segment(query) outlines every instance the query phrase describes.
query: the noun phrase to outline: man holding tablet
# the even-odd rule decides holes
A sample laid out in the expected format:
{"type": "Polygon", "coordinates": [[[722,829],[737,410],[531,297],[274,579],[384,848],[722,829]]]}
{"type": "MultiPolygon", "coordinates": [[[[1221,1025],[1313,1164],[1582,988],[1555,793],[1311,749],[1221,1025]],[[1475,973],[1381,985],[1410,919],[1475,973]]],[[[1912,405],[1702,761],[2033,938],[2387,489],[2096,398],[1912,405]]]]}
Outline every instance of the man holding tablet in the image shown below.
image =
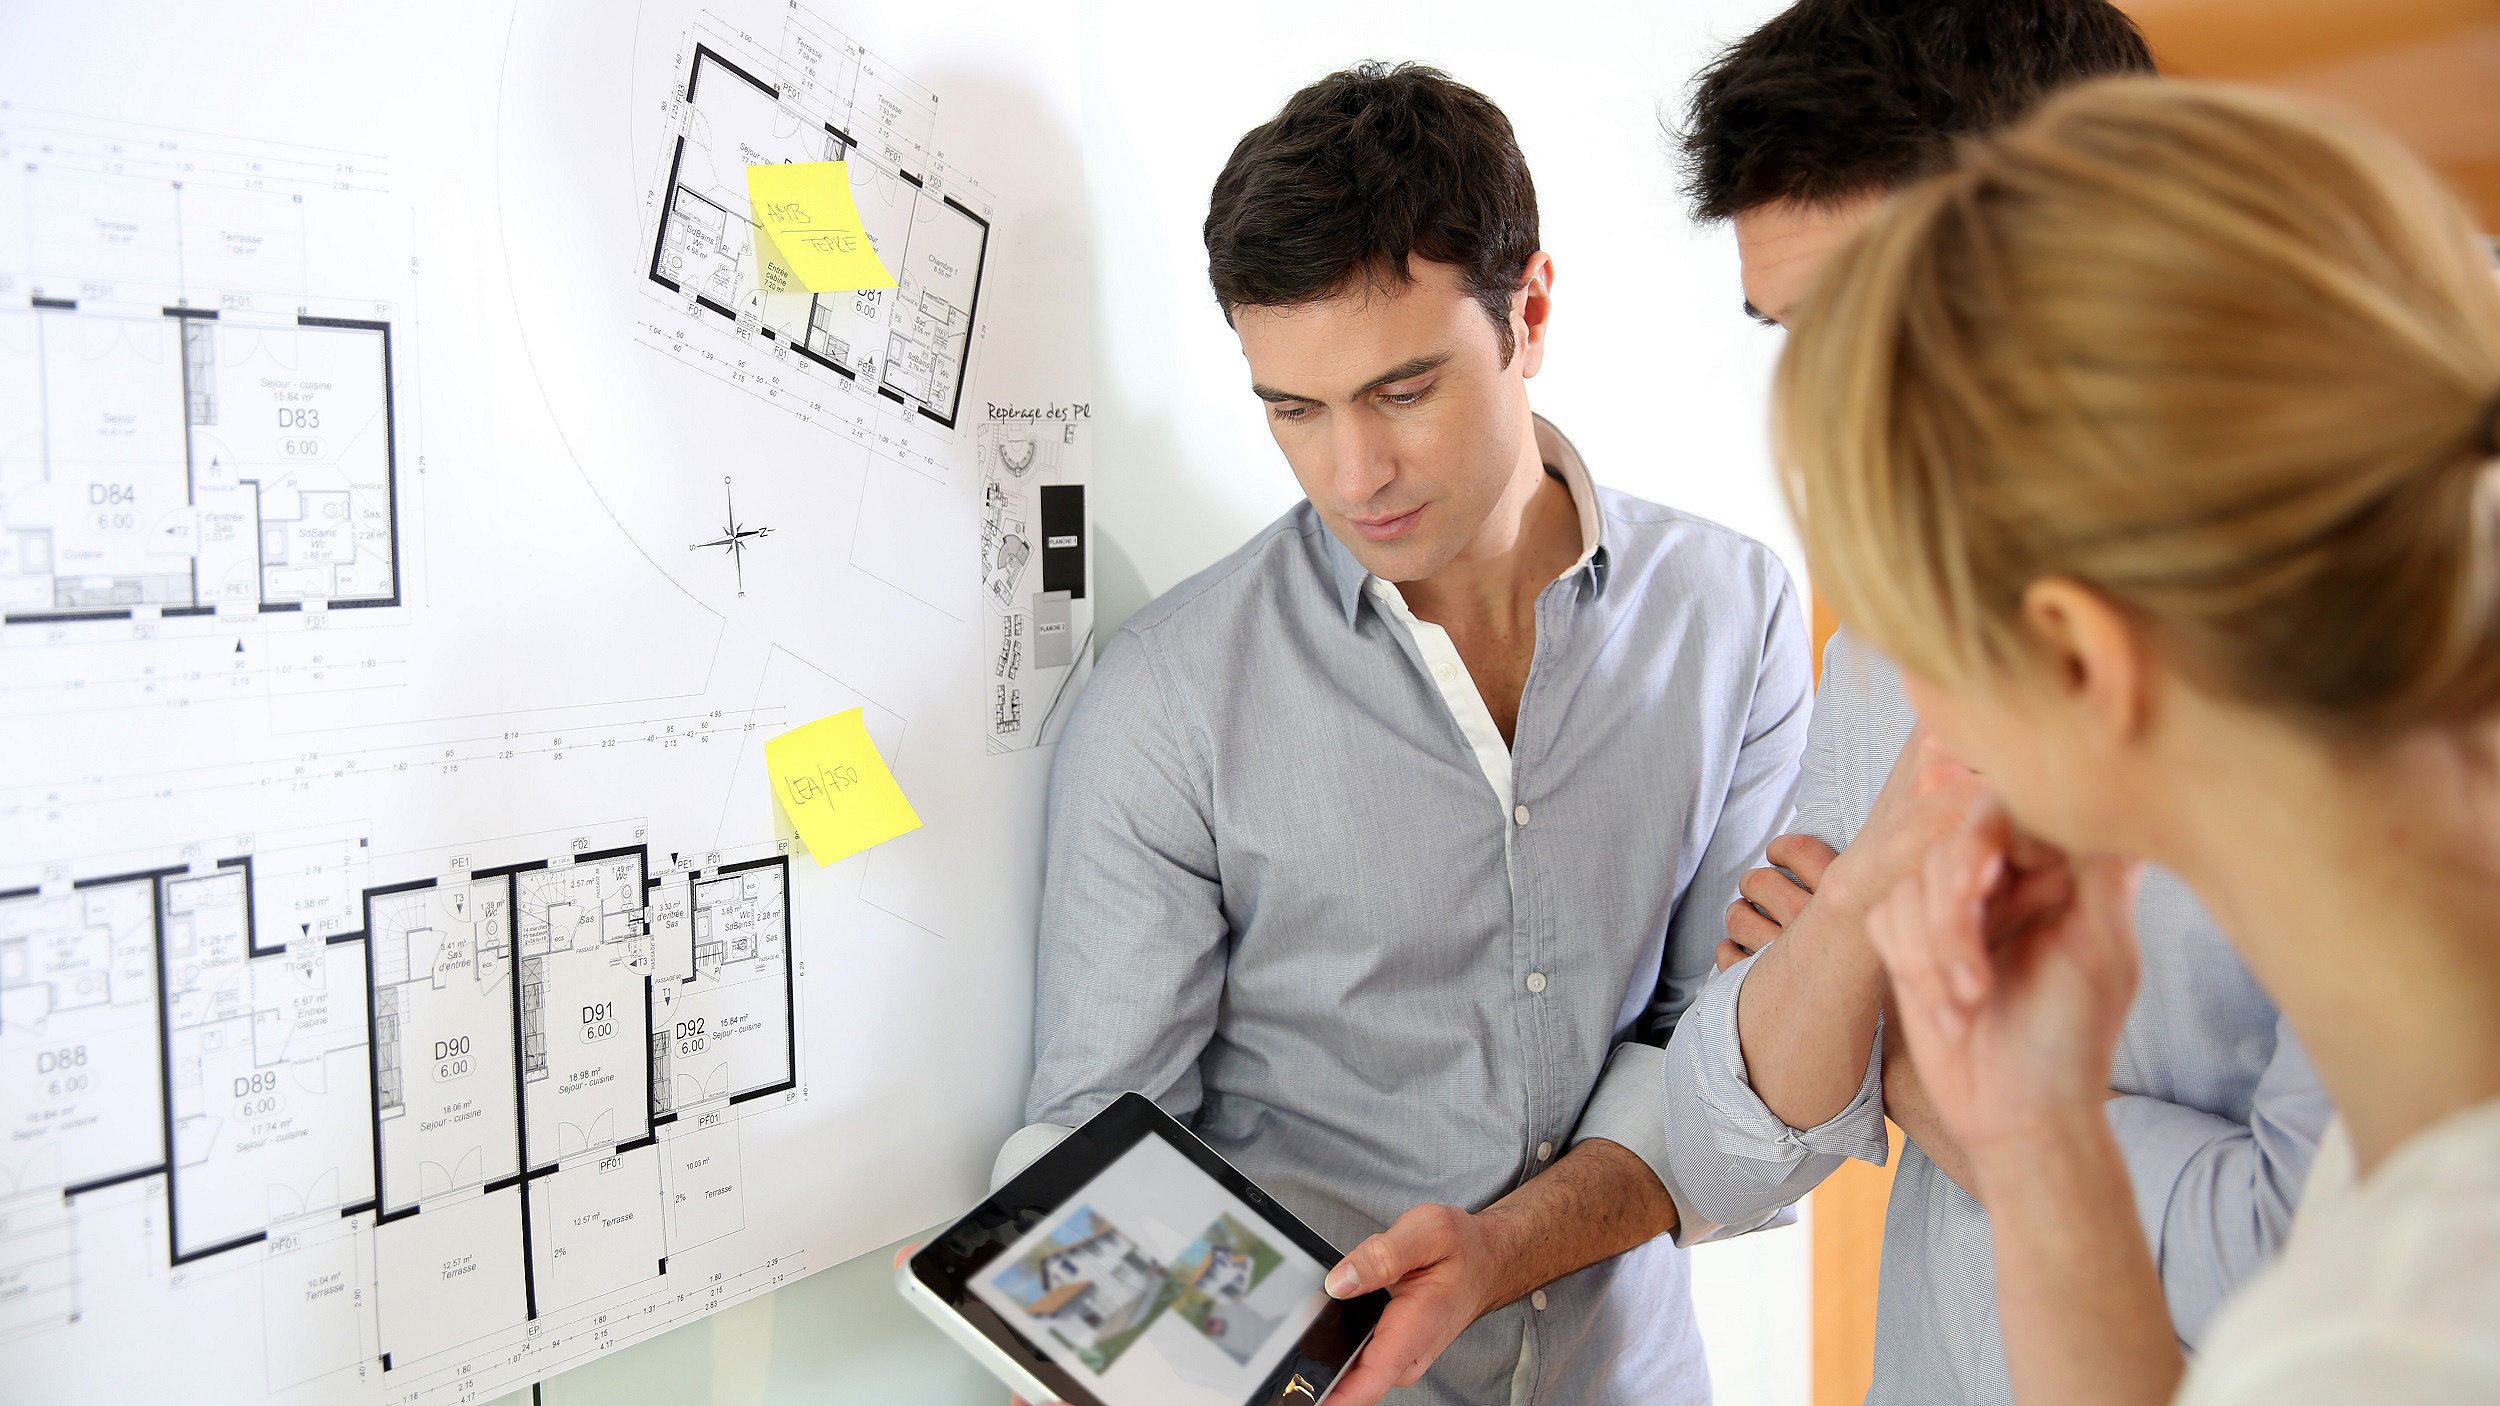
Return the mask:
{"type": "Polygon", "coordinates": [[[899,1287],[941,1330],[1033,1401],[1060,1400],[1090,1406],[1306,1406],[1328,1392],[1376,1324],[1389,1296],[1372,1292],[1349,1302],[1332,1299],[1322,1285],[1336,1254],[1327,1242],[1142,1095],[1129,1092],[899,1266],[899,1287]]]}
{"type": "Polygon", "coordinates": [[[1368,66],[1323,78],[1242,140],[1216,183],[1205,228],[1212,281],[1274,435],[1308,500],[1231,556],[1139,612],[1107,647],[1072,718],[1053,773],[1029,1125],[1000,1153],[1000,1181],[1129,1089],[1146,1094],[1349,1256],[1325,1281],[1339,1299],[1385,1287],[1393,1298],[1335,1400],[1474,1405],[1706,1401],[1709,1385],[1680,1246],[1721,1231],[1680,1204],[1663,1146],[1663,1041],[1711,967],[1727,898],[1785,816],[1810,708],[1805,634],[1784,568],[1759,544],[1684,514],[1598,488],[1570,442],[1530,411],[1526,389],[1546,349],[1555,265],[1539,247],[1535,192],[1506,118],[1481,95],[1427,69],[1368,66]]]}

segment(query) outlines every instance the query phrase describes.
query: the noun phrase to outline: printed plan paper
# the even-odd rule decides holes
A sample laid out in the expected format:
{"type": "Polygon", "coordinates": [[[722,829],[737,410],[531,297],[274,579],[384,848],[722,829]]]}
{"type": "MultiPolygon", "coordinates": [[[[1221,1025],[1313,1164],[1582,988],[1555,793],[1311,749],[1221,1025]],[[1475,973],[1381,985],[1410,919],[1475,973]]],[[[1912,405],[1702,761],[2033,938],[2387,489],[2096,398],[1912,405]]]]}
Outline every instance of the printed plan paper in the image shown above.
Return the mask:
{"type": "Polygon", "coordinates": [[[829,0],[647,0],[641,4],[454,2],[347,12],[192,4],[12,8],[0,32],[0,958],[0,1402],[451,1403],[489,1398],[881,1245],[973,1201],[1022,1093],[1043,788],[1055,738],[1092,656],[1084,265],[1072,6],[1021,2],[938,24],[907,5],[829,0]],[[852,709],[924,827],[820,869],[775,806],[764,740],[852,709]],[[762,292],[747,168],[837,161],[889,289],[762,292]]]}

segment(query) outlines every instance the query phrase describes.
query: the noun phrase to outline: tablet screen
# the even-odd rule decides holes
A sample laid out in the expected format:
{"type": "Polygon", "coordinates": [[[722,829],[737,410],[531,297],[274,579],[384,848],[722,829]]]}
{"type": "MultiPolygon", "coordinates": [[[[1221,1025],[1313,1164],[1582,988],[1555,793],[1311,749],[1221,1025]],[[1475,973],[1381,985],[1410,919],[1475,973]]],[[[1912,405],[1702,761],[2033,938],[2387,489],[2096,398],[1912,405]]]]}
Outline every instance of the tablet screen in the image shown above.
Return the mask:
{"type": "Polygon", "coordinates": [[[1329,1301],[1322,1286],[1327,1268],[1160,1137],[1147,1134],[971,1279],[971,1290],[1108,1406],[1240,1406],[1258,1390],[1329,1301]]]}

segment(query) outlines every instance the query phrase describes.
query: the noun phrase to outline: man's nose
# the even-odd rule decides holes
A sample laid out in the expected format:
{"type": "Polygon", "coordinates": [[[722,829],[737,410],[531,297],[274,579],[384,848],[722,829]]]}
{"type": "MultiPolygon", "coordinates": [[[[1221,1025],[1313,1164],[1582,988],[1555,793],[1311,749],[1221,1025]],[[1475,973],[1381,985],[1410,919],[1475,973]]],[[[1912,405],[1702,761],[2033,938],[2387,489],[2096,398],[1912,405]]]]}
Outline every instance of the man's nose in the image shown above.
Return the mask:
{"type": "Polygon", "coordinates": [[[1357,412],[1333,416],[1333,448],[1336,488],[1348,506],[1364,505],[1396,477],[1396,458],[1392,442],[1377,418],[1357,412]]]}

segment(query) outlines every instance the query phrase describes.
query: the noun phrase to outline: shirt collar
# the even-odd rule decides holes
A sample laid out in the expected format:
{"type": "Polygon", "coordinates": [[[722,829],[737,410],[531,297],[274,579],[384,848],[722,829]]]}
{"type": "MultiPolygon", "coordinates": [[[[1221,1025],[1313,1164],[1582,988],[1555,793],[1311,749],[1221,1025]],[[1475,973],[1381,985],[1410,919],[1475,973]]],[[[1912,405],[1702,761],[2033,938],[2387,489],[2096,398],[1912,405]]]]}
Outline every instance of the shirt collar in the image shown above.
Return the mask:
{"type": "MultiPolygon", "coordinates": [[[[1541,415],[1533,417],[1537,446],[1542,462],[1561,479],[1571,496],[1578,516],[1583,546],[1581,554],[1557,580],[1586,572],[1593,595],[1603,595],[1607,576],[1608,558],[1603,538],[1603,517],[1597,490],[1576,447],[1554,426],[1541,415]]],[[[1333,587],[1350,625],[1356,622],[1359,603],[1371,575],[1340,540],[1323,526],[1322,533],[1333,587]]]]}

